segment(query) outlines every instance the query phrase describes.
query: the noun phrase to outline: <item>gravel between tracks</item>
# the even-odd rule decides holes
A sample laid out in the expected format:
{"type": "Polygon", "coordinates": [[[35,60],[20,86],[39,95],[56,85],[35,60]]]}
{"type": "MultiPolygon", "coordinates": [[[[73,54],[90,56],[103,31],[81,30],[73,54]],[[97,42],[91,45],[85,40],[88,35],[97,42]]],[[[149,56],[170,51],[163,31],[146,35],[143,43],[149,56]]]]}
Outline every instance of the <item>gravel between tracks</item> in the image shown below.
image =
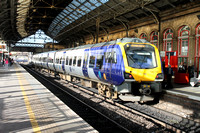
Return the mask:
{"type": "Polygon", "coordinates": [[[163,132],[163,131],[167,132],[165,129],[165,128],[158,124],[154,121],[132,112],[130,109],[126,109],[126,110],[113,104],[112,105],[112,101],[108,102],[105,100],[91,94],[86,93],[83,91],[79,89],[71,87],[73,86],[65,83],[67,82],[63,80],[59,80],[56,82],[59,82],[64,86],[71,90],[74,95],[75,95],[85,102],[89,103],[91,105],[96,109],[103,113],[107,116],[118,122],[130,130],[136,132],[163,132]]]}

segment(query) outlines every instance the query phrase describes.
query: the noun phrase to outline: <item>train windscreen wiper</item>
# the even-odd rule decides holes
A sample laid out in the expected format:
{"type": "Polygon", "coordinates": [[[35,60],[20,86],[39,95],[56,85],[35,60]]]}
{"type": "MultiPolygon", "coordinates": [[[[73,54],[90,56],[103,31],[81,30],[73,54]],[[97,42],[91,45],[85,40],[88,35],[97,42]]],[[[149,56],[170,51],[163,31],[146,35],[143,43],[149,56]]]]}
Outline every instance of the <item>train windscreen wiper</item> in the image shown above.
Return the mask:
{"type": "MultiPolygon", "coordinates": [[[[127,54],[132,61],[135,65],[139,66],[140,69],[141,67],[135,60],[134,58],[133,60],[133,57],[131,55],[127,54]]],[[[135,68],[136,68],[136,67],[135,66],[135,68]]]]}

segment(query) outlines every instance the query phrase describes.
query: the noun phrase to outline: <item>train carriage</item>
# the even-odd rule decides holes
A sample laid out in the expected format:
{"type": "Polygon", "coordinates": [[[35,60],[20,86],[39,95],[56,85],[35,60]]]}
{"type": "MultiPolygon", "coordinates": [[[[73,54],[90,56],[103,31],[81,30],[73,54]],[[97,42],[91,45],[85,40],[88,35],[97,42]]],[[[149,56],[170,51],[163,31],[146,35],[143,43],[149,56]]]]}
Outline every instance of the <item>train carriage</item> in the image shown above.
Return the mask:
{"type": "Polygon", "coordinates": [[[144,40],[136,38],[122,38],[114,41],[95,44],[82,46],[77,47],[63,50],[56,51],[45,54],[46,58],[53,57],[54,54],[54,69],[51,62],[47,61],[48,68],[56,72],[65,74],[74,78],[80,79],[85,82],[89,81],[94,82],[97,88],[100,95],[104,95],[107,97],[115,99],[115,98],[119,98],[125,101],[145,101],[152,100],[154,96],[158,93],[162,91],[161,84],[163,77],[160,58],[158,49],[152,44],[144,40]]]}
{"type": "Polygon", "coordinates": [[[50,51],[49,53],[48,51],[47,58],[47,65],[48,69],[53,70],[51,71],[55,71],[54,63],[54,59],[55,51],[50,51]]]}

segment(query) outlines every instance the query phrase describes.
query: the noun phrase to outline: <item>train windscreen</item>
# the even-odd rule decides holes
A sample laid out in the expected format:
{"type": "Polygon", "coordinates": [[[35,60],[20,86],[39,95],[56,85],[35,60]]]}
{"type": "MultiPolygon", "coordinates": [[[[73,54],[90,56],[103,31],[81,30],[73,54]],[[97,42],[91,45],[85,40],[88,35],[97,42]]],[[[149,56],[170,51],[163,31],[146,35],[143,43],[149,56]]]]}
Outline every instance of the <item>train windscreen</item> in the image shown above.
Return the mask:
{"type": "Polygon", "coordinates": [[[126,46],[125,44],[125,49],[127,57],[128,65],[131,67],[141,69],[148,69],[155,68],[157,65],[156,61],[155,50],[153,46],[145,44],[127,44],[126,46]]]}

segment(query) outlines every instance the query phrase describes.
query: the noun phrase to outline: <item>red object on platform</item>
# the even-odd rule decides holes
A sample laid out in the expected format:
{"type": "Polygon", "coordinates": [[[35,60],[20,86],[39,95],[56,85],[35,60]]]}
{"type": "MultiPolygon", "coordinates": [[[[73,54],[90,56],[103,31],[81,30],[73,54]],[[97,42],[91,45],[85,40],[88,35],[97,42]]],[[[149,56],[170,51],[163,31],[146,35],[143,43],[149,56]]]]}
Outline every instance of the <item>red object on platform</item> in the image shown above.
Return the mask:
{"type": "Polygon", "coordinates": [[[189,82],[189,74],[187,73],[177,73],[179,72],[175,73],[175,77],[174,82],[177,83],[181,83],[188,84],[189,82]]]}
{"type": "Polygon", "coordinates": [[[171,52],[167,51],[166,53],[165,60],[165,67],[167,68],[170,63],[171,67],[172,69],[173,67],[173,71],[174,70],[178,68],[178,60],[177,51],[169,51],[171,52]],[[170,59],[169,57],[170,61],[168,61],[168,57],[170,53],[170,59]]]}

